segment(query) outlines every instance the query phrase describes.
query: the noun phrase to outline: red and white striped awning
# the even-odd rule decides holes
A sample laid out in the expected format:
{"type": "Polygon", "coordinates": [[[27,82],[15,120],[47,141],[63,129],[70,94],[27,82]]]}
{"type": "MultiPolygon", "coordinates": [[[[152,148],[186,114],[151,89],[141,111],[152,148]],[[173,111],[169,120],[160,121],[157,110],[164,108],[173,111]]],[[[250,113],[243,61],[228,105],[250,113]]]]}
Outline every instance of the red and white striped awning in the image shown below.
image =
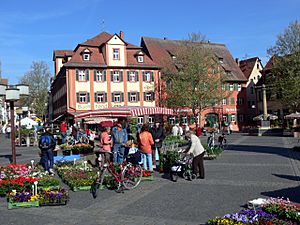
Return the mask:
{"type": "Polygon", "coordinates": [[[89,118],[85,118],[85,122],[83,123],[88,124],[112,124],[118,121],[117,120],[116,118],[98,117],[87,117],[89,118]]]}
{"type": "Polygon", "coordinates": [[[89,117],[101,117],[99,116],[106,117],[134,117],[146,115],[173,115],[173,110],[171,109],[159,107],[136,106],[135,106],[121,106],[119,107],[109,108],[92,111],[81,113],[74,116],[75,119],[81,119],[89,117]]]}

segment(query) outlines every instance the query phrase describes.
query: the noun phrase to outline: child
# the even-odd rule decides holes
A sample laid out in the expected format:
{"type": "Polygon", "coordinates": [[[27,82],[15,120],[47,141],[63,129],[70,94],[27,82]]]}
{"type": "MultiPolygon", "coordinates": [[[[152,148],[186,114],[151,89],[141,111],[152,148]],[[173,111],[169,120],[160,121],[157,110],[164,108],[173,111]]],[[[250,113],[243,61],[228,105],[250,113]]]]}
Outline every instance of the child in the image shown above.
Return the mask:
{"type": "Polygon", "coordinates": [[[134,164],[142,164],[141,158],[141,154],[138,148],[136,147],[137,143],[132,140],[131,140],[129,144],[129,148],[130,146],[128,153],[128,161],[132,162],[134,164]]]}

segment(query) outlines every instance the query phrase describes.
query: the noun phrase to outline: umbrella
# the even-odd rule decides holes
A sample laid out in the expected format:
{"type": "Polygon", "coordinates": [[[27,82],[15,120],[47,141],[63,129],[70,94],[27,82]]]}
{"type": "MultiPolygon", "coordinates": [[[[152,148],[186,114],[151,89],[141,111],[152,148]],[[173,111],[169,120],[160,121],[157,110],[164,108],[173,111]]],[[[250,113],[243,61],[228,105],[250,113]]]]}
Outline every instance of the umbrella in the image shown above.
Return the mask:
{"type": "MultiPolygon", "coordinates": [[[[267,114],[267,120],[274,120],[278,119],[278,116],[271,114],[267,114]]],[[[260,121],[264,119],[264,115],[262,114],[259,115],[253,118],[253,121],[260,121]]]]}
{"type": "Polygon", "coordinates": [[[296,112],[297,113],[292,113],[288,115],[285,116],[285,119],[300,119],[300,113],[296,112]]]}

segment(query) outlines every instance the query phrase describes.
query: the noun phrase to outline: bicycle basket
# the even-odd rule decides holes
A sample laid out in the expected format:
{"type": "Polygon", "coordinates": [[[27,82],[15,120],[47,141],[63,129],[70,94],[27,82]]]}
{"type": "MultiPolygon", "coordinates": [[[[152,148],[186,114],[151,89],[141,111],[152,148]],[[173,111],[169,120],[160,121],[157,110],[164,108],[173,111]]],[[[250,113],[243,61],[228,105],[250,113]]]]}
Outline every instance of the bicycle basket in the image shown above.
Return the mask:
{"type": "Polygon", "coordinates": [[[138,151],[133,154],[129,154],[127,157],[127,161],[133,164],[139,164],[141,161],[141,153],[138,151]]]}

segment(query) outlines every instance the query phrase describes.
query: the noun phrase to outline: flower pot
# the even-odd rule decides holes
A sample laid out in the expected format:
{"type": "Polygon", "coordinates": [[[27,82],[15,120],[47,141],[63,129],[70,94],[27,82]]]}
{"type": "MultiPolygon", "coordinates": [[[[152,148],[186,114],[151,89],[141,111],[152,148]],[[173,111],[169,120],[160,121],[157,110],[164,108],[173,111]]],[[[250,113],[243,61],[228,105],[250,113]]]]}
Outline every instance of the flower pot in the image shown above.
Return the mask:
{"type": "Polygon", "coordinates": [[[27,202],[10,202],[9,200],[8,205],[8,209],[14,209],[24,207],[39,207],[39,201],[27,202]]]}

